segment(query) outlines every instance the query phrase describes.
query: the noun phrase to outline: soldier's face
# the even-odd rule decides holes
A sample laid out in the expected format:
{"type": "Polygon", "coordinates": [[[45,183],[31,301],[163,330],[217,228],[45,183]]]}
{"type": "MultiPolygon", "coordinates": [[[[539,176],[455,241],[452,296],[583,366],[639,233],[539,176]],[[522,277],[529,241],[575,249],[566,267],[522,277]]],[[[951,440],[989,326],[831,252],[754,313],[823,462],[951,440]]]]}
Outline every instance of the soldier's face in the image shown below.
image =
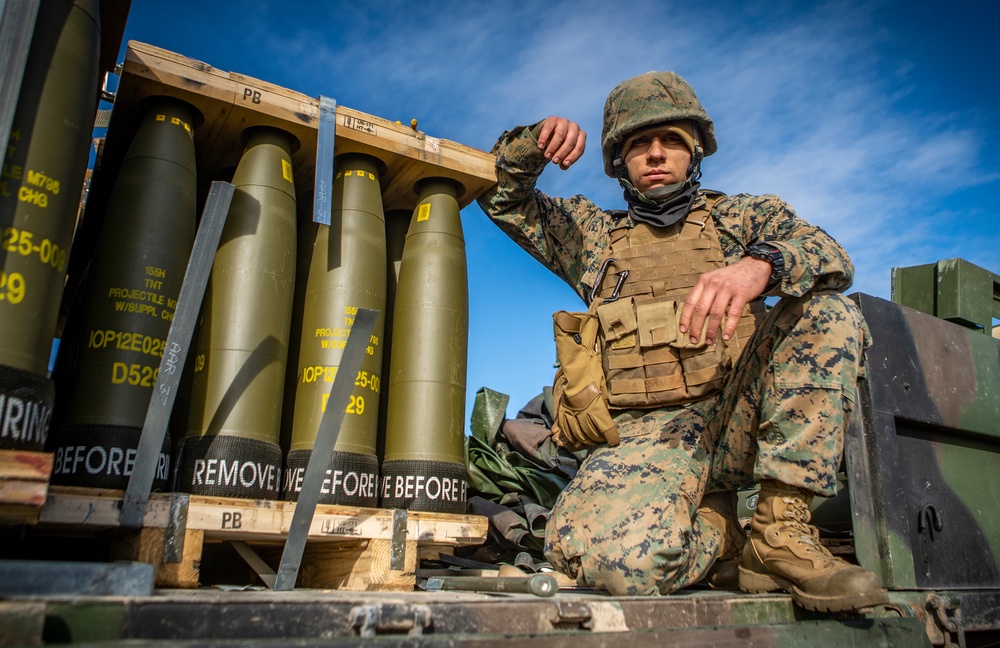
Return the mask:
{"type": "Polygon", "coordinates": [[[684,180],[691,162],[692,156],[685,142],[676,132],[665,126],[655,126],[638,130],[627,138],[623,145],[625,165],[631,182],[640,191],[644,192],[659,187],[675,184],[684,180]]]}

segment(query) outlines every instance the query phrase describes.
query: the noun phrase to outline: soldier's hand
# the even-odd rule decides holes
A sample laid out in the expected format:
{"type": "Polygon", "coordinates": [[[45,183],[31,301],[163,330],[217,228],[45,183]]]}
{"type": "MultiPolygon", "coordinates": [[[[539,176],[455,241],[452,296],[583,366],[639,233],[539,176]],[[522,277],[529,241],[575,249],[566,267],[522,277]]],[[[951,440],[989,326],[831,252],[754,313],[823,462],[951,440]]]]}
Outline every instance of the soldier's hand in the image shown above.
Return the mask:
{"type": "Polygon", "coordinates": [[[568,168],[581,157],[585,149],[586,139],[586,133],[580,129],[578,124],[565,118],[550,116],[541,123],[538,139],[539,148],[543,149],[545,157],[558,165],[564,170],[568,168]]]}
{"type": "Polygon", "coordinates": [[[690,332],[691,344],[697,343],[706,319],[708,323],[706,338],[708,344],[714,343],[725,314],[727,324],[722,332],[723,340],[729,340],[735,331],[744,306],[761,295],[766,287],[771,273],[771,265],[766,261],[750,257],[745,257],[737,263],[705,273],[700,278],[685,300],[678,328],[683,333],[690,332]]]}

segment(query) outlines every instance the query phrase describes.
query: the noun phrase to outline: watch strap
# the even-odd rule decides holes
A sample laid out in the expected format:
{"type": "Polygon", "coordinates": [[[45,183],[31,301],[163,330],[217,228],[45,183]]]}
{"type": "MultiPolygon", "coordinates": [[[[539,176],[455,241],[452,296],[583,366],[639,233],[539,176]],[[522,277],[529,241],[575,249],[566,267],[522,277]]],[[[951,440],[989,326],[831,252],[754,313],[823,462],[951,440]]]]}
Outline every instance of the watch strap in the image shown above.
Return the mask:
{"type": "Polygon", "coordinates": [[[777,247],[765,242],[761,243],[756,243],[748,246],[746,255],[769,262],[772,268],[765,291],[770,292],[781,283],[785,275],[785,266],[784,259],[781,252],[777,247]]]}

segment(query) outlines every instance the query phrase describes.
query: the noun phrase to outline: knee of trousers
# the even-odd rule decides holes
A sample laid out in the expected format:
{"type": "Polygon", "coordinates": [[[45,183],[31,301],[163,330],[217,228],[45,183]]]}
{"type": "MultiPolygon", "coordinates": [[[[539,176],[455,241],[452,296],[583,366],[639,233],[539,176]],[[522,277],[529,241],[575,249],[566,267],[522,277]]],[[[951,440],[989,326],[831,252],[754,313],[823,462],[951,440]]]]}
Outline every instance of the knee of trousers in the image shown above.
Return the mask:
{"type": "Polygon", "coordinates": [[[767,363],[775,370],[774,381],[780,387],[812,386],[817,387],[841,387],[852,390],[868,339],[868,332],[860,311],[853,302],[839,293],[822,292],[784,304],[776,315],[777,342],[767,363]]]}
{"type": "Polygon", "coordinates": [[[824,331],[831,335],[844,338],[848,341],[854,339],[863,343],[866,336],[864,320],[859,308],[852,300],[838,292],[821,292],[814,294],[806,306],[801,319],[809,322],[811,328],[824,331]]]}
{"type": "Polygon", "coordinates": [[[545,555],[555,568],[574,578],[580,583],[603,589],[616,596],[637,596],[667,594],[690,584],[690,576],[695,558],[690,544],[683,539],[689,535],[689,530],[677,529],[670,530],[664,529],[656,530],[647,528],[596,530],[586,526],[565,524],[555,512],[546,533],[545,555]]]}

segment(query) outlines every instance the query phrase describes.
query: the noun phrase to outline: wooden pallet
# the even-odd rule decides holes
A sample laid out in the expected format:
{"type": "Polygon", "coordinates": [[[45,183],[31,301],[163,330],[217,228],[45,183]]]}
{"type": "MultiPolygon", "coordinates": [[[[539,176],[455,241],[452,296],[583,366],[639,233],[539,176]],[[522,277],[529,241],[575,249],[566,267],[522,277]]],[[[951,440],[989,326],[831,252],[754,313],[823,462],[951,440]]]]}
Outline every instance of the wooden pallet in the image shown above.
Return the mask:
{"type": "Polygon", "coordinates": [[[52,453],[11,450],[0,450],[0,524],[33,524],[38,520],[43,506],[46,502],[53,463],[52,453]]]}
{"type": "MultiPolygon", "coordinates": [[[[489,524],[485,517],[421,512],[405,512],[405,534],[392,533],[398,513],[392,510],[318,504],[310,528],[297,587],[378,591],[414,589],[420,551],[483,544],[489,524]],[[402,555],[402,565],[393,565],[392,552],[402,555]]],[[[117,542],[115,558],[145,562],[157,566],[156,586],[171,588],[198,587],[203,546],[208,542],[234,542],[241,553],[251,544],[272,570],[280,559],[282,544],[290,528],[295,506],[294,502],[237,499],[178,494],[153,493],[146,511],[143,528],[117,542]]],[[[40,528],[79,532],[118,528],[123,493],[118,491],[53,486],[37,523],[40,528]]]]}

